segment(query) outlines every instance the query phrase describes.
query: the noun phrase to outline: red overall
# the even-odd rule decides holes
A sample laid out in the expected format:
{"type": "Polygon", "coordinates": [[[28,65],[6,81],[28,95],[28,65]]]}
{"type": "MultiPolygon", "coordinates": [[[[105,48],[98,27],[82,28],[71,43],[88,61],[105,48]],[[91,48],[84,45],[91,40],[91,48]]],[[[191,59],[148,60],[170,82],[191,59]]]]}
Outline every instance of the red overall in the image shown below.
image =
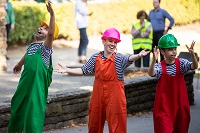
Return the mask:
{"type": "Polygon", "coordinates": [[[154,110],[153,114],[154,120],[154,129],[155,133],[188,133],[188,131],[190,120],[190,110],[188,97],[187,90],[185,82],[184,77],[180,70],[180,62],[178,58],[175,59],[176,69],[176,74],[175,76],[171,76],[167,74],[166,69],[166,64],[164,59],[161,63],[162,67],[162,74],[158,82],[158,84],[156,90],[156,96],[154,104],[154,110]]]}
{"type": "Polygon", "coordinates": [[[101,55],[100,53],[96,59],[95,66],[95,78],[92,95],[91,98],[89,112],[89,122],[88,126],[89,130],[89,133],[103,133],[104,126],[105,122],[106,119],[108,123],[109,133],[126,133],[126,101],[124,89],[124,83],[123,81],[119,81],[118,78],[116,71],[114,60],[115,53],[105,60],[101,60],[101,55]]]}

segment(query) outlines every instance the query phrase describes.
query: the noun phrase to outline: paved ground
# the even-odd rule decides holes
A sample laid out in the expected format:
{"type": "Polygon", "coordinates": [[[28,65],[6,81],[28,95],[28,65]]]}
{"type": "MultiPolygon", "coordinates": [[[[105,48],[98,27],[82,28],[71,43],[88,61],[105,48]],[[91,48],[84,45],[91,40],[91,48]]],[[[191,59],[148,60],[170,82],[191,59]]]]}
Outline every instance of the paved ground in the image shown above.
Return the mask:
{"type": "MultiPolygon", "coordinates": [[[[8,50],[8,55],[11,59],[7,61],[8,71],[0,73],[0,105],[5,104],[9,104],[10,100],[16,89],[17,85],[20,75],[15,75],[12,73],[12,69],[14,66],[20,59],[26,50],[27,46],[22,47],[13,47],[8,50]]],[[[71,67],[79,67],[82,65],[77,62],[77,51],[78,41],[70,41],[58,40],[60,41],[55,41],[53,57],[53,65],[56,69],[58,62],[64,65],[71,67]]],[[[91,90],[92,88],[93,80],[93,76],[85,76],[85,77],[62,75],[55,73],[53,75],[53,81],[49,89],[49,95],[54,94],[67,88],[70,88],[69,92],[75,90],[73,89],[79,88],[84,89],[85,86],[90,86],[91,90]]],[[[200,45],[199,47],[200,41],[200,28],[199,24],[195,24],[187,26],[177,28],[175,27],[171,32],[176,36],[178,40],[181,45],[188,44],[193,40],[197,41],[198,45],[195,46],[195,50],[200,56],[200,45]]],[[[146,114],[139,117],[128,117],[128,133],[153,133],[152,113],[146,114]]],[[[200,114],[199,116],[200,108],[200,81],[197,79],[194,80],[195,90],[195,105],[191,106],[191,116],[192,116],[191,120],[190,133],[199,133],[200,129],[200,114]]],[[[98,37],[89,37],[90,42],[88,48],[88,52],[87,54],[88,58],[93,54],[98,51],[104,49],[101,43],[100,36],[98,37]]],[[[131,42],[131,35],[122,35],[121,39],[122,41],[118,46],[118,52],[124,53],[128,53],[128,54],[132,53],[131,42]]],[[[80,126],[82,127],[71,128],[67,128],[64,130],[60,130],[52,131],[52,133],[65,133],[63,132],[72,133],[87,133],[87,126],[80,126]]],[[[178,52],[187,51],[184,45],[178,48],[178,52]]],[[[108,132],[106,125],[105,132],[108,132]]],[[[50,133],[50,131],[44,133],[50,133]]]]}
{"type": "MultiPolygon", "coordinates": [[[[153,124],[152,113],[148,113],[140,116],[136,116],[128,117],[127,122],[127,133],[153,133],[153,124]]],[[[191,121],[189,131],[189,133],[199,133],[200,131],[200,113],[199,115],[200,109],[200,90],[195,89],[195,105],[191,106],[191,121]]],[[[46,133],[87,133],[87,125],[83,125],[85,126],[81,126],[70,128],[61,129],[59,130],[49,131],[43,132],[46,133]]],[[[108,133],[108,128],[106,123],[104,131],[106,133],[108,133]]]]}

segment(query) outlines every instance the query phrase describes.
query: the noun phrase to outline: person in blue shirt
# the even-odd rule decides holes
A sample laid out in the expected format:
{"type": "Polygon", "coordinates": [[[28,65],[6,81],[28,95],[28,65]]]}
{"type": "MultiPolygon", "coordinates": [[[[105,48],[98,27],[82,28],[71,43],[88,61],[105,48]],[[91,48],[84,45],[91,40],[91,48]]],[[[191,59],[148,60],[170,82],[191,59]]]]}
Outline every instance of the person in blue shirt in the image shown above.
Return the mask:
{"type": "MultiPolygon", "coordinates": [[[[165,10],[161,8],[160,9],[160,4],[161,0],[153,0],[153,3],[154,9],[153,9],[150,11],[148,20],[151,22],[153,30],[153,40],[152,49],[156,46],[158,46],[158,42],[161,37],[165,34],[167,34],[168,30],[171,29],[174,24],[174,18],[165,10]],[[165,20],[166,18],[170,21],[169,26],[165,26],[165,20]],[[166,27],[168,28],[165,28],[166,27]]],[[[160,53],[160,61],[164,60],[164,56],[160,53]]]]}

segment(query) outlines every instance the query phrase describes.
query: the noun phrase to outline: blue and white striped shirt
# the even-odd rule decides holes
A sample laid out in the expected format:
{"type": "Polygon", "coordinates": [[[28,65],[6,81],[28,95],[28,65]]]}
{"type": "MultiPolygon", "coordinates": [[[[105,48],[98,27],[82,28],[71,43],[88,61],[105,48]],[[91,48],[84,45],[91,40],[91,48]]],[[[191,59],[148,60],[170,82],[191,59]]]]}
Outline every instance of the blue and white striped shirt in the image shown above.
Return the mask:
{"type": "MultiPolygon", "coordinates": [[[[192,62],[189,62],[187,59],[179,58],[180,62],[180,70],[183,75],[185,75],[191,68],[191,66],[192,62]]],[[[157,63],[156,63],[154,68],[155,76],[156,78],[160,78],[160,77],[162,74],[162,69],[161,62],[157,63]]],[[[176,67],[175,63],[171,65],[167,65],[166,68],[167,74],[172,75],[170,76],[175,76],[176,72],[176,67]]]]}
{"type": "MultiPolygon", "coordinates": [[[[118,76],[118,80],[123,81],[124,79],[124,73],[125,69],[133,63],[134,62],[129,61],[129,56],[131,55],[125,55],[118,53],[117,53],[114,58],[116,70],[118,76]]],[[[87,74],[91,74],[95,72],[95,66],[96,58],[98,57],[99,53],[99,52],[95,54],[90,57],[90,59],[86,62],[87,63],[83,65],[82,68],[83,73],[87,75],[87,74]]],[[[107,59],[104,55],[104,51],[102,51],[102,57],[101,55],[102,60],[106,60],[107,59]]]]}
{"type": "Polygon", "coordinates": [[[43,42],[41,43],[34,43],[33,45],[33,43],[29,45],[28,50],[29,48],[28,55],[32,55],[36,53],[38,48],[40,47],[41,51],[41,55],[44,62],[47,67],[49,67],[50,62],[50,58],[53,52],[52,48],[48,48],[44,46],[43,42]]]}

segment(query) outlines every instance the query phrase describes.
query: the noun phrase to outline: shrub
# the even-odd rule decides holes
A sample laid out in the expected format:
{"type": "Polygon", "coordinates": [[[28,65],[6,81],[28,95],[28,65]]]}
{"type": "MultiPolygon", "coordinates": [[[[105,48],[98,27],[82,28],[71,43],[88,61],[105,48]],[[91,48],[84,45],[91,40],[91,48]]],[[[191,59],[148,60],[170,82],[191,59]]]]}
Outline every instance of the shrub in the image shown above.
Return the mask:
{"type": "MultiPolygon", "coordinates": [[[[146,10],[148,14],[153,7],[152,1],[148,0],[126,0],[126,1],[103,3],[89,4],[89,8],[93,13],[92,17],[88,17],[89,21],[88,31],[88,35],[98,35],[103,33],[106,28],[111,27],[115,27],[122,33],[126,34],[130,34],[132,24],[139,20],[136,19],[136,15],[139,10],[146,10]]],[[[19,44],[25,44],[29,43],[34,40],[36,30],[39,26],[39,20],[43,20],[48,21],[49,19],[49,14],[46,10],[46,7],[44,3],[38,3],[34,2],[30,3],[24,2],[12,2],[15,11],[16,19],[16,23],[15,30],[12,30],[10,35],[9,42],[12,44],[16,43],[19,44]]],[[[200,21],[200,0],[169,0],[161,2],[161,7],[167,10],[175,19],[175,25],[182,25],[191,23],[195,21],[200,21]]],[[[70,40],[79,39],[79,34],[76,26],[74,10],[75,3],[69,2],[67,3],[61,3],[53,4],[56,16],[56,21],[60,28],[59,38],[64,38],[70,40]]]]}

